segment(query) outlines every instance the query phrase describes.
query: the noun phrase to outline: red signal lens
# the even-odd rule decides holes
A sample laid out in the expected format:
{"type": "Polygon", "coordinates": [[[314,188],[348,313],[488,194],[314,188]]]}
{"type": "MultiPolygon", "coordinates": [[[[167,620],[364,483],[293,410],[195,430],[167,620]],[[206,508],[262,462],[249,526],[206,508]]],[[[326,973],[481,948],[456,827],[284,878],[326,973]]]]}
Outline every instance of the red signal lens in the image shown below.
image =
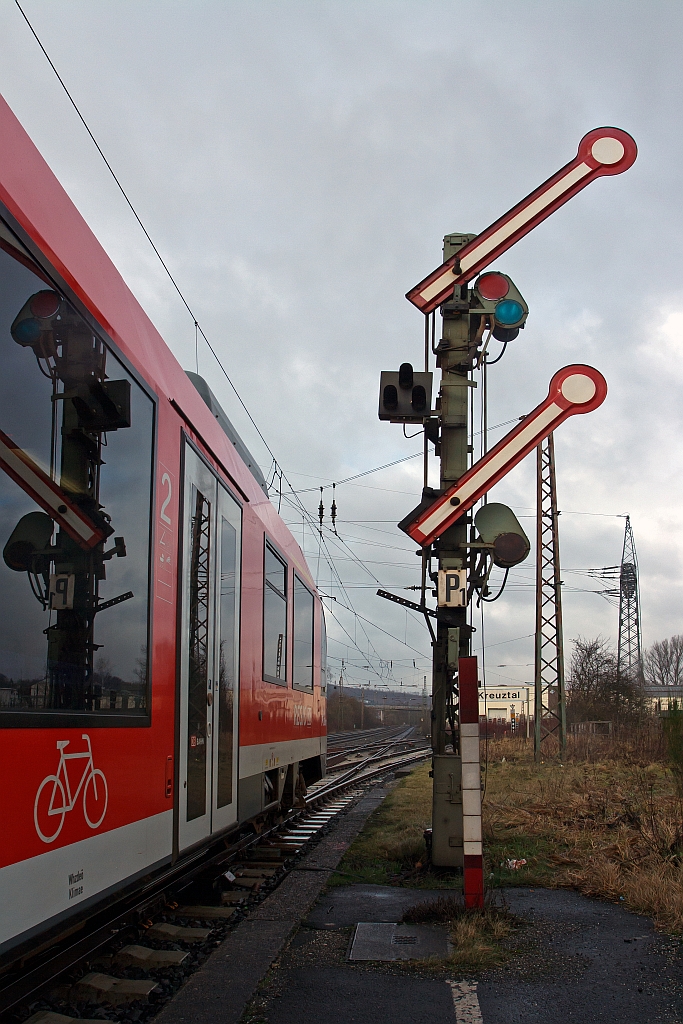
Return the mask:
{"type": "Polygon", "coordinates": [[[498,300],[503,298],[508,294],[509,288],[509,283],[503,275],[495,272],[491,272],[482,275],[477,281],[476,288],[482,298],[490,300],[498,300]]]}
{"type": "Polygon", "coordinates": [[[43,319],[54,316],[58,311],[60,304],[60,298],[58,294],[53,291],[44,290],[37,293],[32,297],[30,304],[31,313],[36,317],[43,319]]]}

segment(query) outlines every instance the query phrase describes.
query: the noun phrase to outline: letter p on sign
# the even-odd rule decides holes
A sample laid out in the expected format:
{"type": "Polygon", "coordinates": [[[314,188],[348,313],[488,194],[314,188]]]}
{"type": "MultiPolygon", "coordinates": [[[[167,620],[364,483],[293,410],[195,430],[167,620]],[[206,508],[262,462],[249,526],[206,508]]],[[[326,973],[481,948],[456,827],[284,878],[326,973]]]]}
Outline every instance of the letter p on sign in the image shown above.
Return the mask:
{"type": "Polygon", "coordinates": [[[465,607],[467,603],[467,591],[466,570],[440,569],[438,573],[438,607],[465,607]]]}

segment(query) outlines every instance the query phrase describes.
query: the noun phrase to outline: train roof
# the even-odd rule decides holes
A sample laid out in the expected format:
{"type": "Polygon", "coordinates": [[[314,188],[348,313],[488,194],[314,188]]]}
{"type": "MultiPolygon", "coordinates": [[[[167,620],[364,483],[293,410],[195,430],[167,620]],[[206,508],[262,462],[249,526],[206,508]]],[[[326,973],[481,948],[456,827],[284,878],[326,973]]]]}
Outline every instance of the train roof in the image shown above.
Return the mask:
{"type": "Polygon", "coordinates": [[[211,390],[202,376],[190,371],[185,371],[187,376],[192,382],[204,402],[218,422],[263,491],[268,497],[268,487],[263,473],[211,390]]]}

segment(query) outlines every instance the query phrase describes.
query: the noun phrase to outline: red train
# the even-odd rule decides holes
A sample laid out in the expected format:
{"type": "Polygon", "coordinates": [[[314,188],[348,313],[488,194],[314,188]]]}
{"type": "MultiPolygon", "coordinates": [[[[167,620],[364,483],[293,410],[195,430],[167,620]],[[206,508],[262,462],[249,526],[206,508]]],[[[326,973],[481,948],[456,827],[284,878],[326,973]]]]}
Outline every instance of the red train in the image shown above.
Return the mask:
{"type": "Polygon", "coordinates": [[[0,960],[58,925],[90,913],[118,891],[186,856],[265,810],[293,802],[301,773],[308,783],[324,776],[326,748],[324,615],[313,579],[296,542],[268,499],[262,474],[203,380],[182,369],[6,104],[0,99],[0,693],[0,960]]]}

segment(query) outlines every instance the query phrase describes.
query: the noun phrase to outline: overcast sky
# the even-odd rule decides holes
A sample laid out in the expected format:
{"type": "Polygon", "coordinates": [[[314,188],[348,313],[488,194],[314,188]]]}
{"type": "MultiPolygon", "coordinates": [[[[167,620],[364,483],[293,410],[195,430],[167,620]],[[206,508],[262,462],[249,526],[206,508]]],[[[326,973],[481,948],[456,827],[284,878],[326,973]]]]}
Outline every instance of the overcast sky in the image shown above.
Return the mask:
{"type": "MultiPolygon", "coordinates": [[[[634,135],[639,159],[625,175],[600,178],[494,264],[513,278],[531,308],[527,326],[490,374],[489,423],[498,424],[528,412],[545,397],[552,373],[569,362],[588,361],[606,375],[610,392],[601,410],[566,422],[556,434],[566,638],[601,635],[616,641],[617,609],[590,590],[601,586],[576,570],[619,563],[626,512],[631,515],[638,549],[645,645],[683,631],[682,555],[683,289],[680,228],[683,7],[677,2],[411,2],[328,0],[268,2],[25,0],[24,8],[294,488],[316,488],[419,451],[421,439],[405,440],[400,427],[376,420],[379,371],[421,359],[423,318],[403,294],[441,262],[442,235],[456,231],[479,232],[574,156],[580,138],[593,127],[615,124],[634,135]]],[[[350,680],[387,680],[379,661],[393,662],[393,678],[414,685],[428,671],[429,639],[420,620],[374,596],[378,581],[396,592],[419,581],[415,548],[394,526],[420,498],[421,461],[416,459],[337,488],[339,538],[325,541],[346,591],[342,593],[314,536],[288,502],[282,506],[341,625],[330,622],[332,666],[347,658],[350,680]]],[[[0,89],[184,367],[195,369],[194,327],[12,1],[2,0],[0,7],[0,89]]],[[[486,612],[487,676],[500,684],[533,679],[533,557],[512,572],[507,593],[486,612]]],[[[198,366],[266,472],[272,462],[207,349],[199,345],[198,366]]],[[[531,536],[534,532],[535,462],[531,457],[490,494],[512,505],[531,536]]],[[[320,491],[309,490],[300,499],[316,515],[320,491]]]]}

